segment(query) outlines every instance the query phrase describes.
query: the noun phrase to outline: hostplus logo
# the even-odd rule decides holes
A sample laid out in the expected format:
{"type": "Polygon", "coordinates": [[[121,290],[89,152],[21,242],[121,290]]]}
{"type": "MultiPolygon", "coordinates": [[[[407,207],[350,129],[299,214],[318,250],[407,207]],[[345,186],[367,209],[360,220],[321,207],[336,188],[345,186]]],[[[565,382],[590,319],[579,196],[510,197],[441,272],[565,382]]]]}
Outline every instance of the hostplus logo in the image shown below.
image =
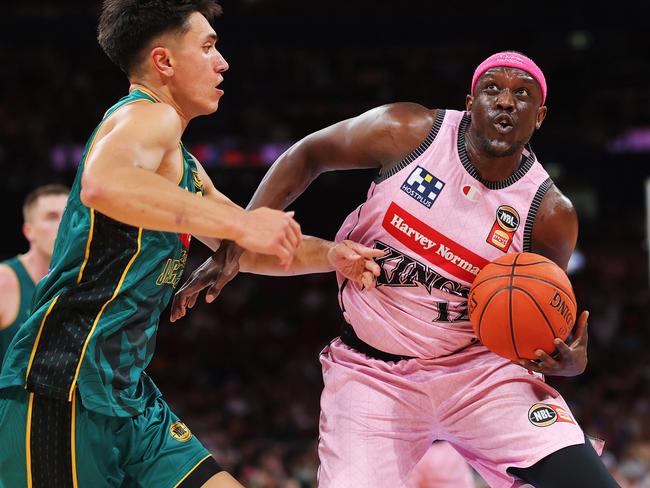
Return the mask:
{"type": "Polygon", "coordinates": [[[401,187],[402,190],[421,204],[430,209],[431,207],[446,184],[438,179],[421,166],[417,166],[412,172],[408,178],[401,187]]]}

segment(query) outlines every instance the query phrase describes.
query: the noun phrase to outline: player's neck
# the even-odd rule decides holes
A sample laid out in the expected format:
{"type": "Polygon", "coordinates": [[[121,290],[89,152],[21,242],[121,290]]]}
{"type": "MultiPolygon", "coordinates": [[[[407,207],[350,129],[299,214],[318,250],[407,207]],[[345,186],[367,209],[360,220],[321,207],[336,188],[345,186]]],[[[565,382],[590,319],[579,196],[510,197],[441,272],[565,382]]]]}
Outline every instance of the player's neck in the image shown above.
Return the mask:
{"type": "Polygon", "coordinates": [[[133,80],[130,85],[129,91],[140,90],[151,95],[158,101],[169,105],[174,108],[181,118],[183,132],[188,125],[190,118],[184,112],[178,104],[176,103],[168,89],[164,86],[154,86],[151,84],[141,80],[133,80]]]}
{"type": "Polygon", "coordinates": [[[524,147],[517,149],[513,154],[501,157],[494,156],[486,153],[472,135],[469,129],[465,135],[465,142],[467,155],[471,163],[476,169],[483,180],[490,181],[501,181],[506,179],[515,173],[520,167],[524,147]]]}
{"type": "Polygon", "coordinates": [[[43,253],[34,248],[30,248],[29,251],[20,257],[21,261],[35,284],[42,279],[48,272],[51,260],[51,256],[44,255],[43,253]]]}

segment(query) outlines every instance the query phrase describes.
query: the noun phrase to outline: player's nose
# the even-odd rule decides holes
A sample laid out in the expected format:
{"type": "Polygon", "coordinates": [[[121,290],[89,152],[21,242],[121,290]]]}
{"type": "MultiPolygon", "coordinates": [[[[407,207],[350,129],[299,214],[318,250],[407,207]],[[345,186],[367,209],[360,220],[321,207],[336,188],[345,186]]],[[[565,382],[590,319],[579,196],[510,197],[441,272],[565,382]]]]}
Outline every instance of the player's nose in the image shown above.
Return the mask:
{"type": "Polygon", "coordinates": [[[215,72],[219,73],[227,71],[229,69],[229,65],[228,63],[222,55],[217,50],[217,59],[215,65],[215,72]]]}
{"type": "Polygon", "coordinates": [[[510,89],[506,88],[500,92],[496,99],[496,104],[499,109],[504,110],[511,111],[514,107],[515,103],[514,96],[510,89]]]}

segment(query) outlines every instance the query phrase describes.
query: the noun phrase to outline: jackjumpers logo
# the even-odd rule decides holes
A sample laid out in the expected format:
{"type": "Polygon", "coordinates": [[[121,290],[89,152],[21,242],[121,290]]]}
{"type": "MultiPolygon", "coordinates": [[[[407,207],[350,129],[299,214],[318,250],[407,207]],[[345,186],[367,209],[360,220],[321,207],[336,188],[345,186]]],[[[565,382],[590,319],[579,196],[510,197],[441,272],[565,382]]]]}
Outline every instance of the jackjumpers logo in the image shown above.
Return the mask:
{"type": "Polygon", "coordinates": [[[502,205],[497,208],[495,221],[486,240],[486,242],[499,249],[504,252],[507,252],[513,240],[514,235],[519,227],[520,219],[518,212],[512,206],[502,205]]]}
{"type": "Polygon", "coordinates": [[[426,207],[430,208],[446,184],[438,179],[421,166],[417,166],[411,173],[405,182],[401,185],[401,190],[426,207]]]}
{"type": "Polygon", "coordinates": [[[558,422],[565,422],[575,424],[575,422],[572,418],[569,412],[568,412],[562,407],[556,405],[541,403],[536,403],[528,410],[528,420],[534,425],[538,427],[546,427],[558,422]]]}
{"type": "Polygon", "coordinates": [[[204,186],[202,181],[199,175],[198,171],[193,170],[191,171],[192,175],[192,178],[195,189],[195,192],[200,195],[203,196],[204,192],[204,186]]]}
{"type": "Polygon", "coordinates": [[[408,248],[439,268],[456,277],[471,283],[482,268],[488,264],[487,260],[469,250],[430,227],[392,202],[386,213],[382,224],[385,230],[408,248]]]}
{"type": "Polygon", "coordinates": [[[169,258],[165,263],[163,270],[157,279],[156,284],[160,286],[167,284],[175,288],[180,280],[182,274],[187,260],[187,251],[183,249],[181,252],[179,259],[173,259],[169,258]]]}

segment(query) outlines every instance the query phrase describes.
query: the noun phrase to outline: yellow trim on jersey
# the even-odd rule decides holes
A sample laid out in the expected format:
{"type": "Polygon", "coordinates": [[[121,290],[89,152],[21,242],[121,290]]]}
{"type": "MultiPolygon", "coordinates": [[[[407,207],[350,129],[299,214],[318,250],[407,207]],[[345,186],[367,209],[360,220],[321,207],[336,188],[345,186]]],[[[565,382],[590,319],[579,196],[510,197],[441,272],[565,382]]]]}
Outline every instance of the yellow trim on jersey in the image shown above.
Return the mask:
{"type": "Polygon", "coordinates": [[[26,434],[26,460],[27,480],[27,484],[28,488],[32,488],[31,461],[31,426],[33,403],[34,397],[34,393],[30,393],[28,407],[27,415],[26,434]]]}
{"type": "Polygon", "coordinates": [[[204,461],[208,458],[211,457],[211,454],[208,454],[197,463],[191,470],[187,472],[183,478],[176,484],[175,484],[173,488],[177,488],[196,468],[204,461]]]}
{"type": "Polygon", "coordinates": [[[73,488],[78,488],[77,474],[76,459],[76,399],[77,395],[73,395],[71,406],[71,453],[72,475],[73,488]]]}
{"type": "MultiPolygon", "coordinates": [[[[85,163],[89,157],[93,149],[101,126],[116,112],[125,106],[141,101],[145,101],[149,103],[154,103],[148,100],[137,99],[125,103],[113,111],[109,116],[105,116],[96,129],[93,136],[89,147],[83,159],[81,164],[85,165],[85,163]]],[[[94,208],[90,208],[90,227],[87,242],[85,256],[84,260],[80,268],[77,280],[77,285],[81,282],[85,268],[89,258],[89,252],[93,234],[94,222],[94,208]]]]}
{"type": "Polygon", "coordinates": [[[177,186],[180,185],[185,174],[185,162],[182,147],[182,143],[179,143],[179,149],[181,161],[181,172],[180,177],[177,183],[177,186]]]}
{"type": "MultiPolygon", "coordinates": [[[[114,110],[109,116],[105,116],[104,118],[96,129],[88,150],[83,159],[82,164],[85,164],[90,155],[95,143],[100,127],[112,116],[119,110],[124,107],[131,104],[144,101],[148,103],[155,103],[150,100],[138,99],[129,101],[114,110]]],[[[89,252],[93,234],[94,220],[94,215],[95,209],[90,207],[90,219],[91,221],[84,260],[81,266],[77,279],[77,285],[81,282],[85,268],[89,258],[89,252]]],[[[145,90],[139,90],[147,93],[145,90]]],[[[153,95],[150,94],[154,99],[153,95]]]]}
{"type": "Polygon", "coordinates": [[[43,318],[31,353],[25,378],[25,388],[27,388],[27,380],[29,376],[31,369],[33,361],[40,339],[46,320],[54,306],[60,296],[60,294],[53,299],[48,308],[43,318]]]}
{"type": "Polygon", "coordinates": [[[160,103],[161,102],[158,98],[158,97],[153,94],[154,93],[145,88],[141,87],[137,87],[130,90],[129,89],[129,93],[133,92],[134,91],[138,91],[142,92],[146,94],[155,100],[155,101],[160,103]]]}
{"type": "Polygon", "coordinates": [[[143,228],[138,228],[138,244],[137,249],[125,268],[111,298],[104,303],[94,321],[91,329],[85,341],[71,386],[68,397],[68,401],[72,401],[74,390],[81,366],[88,344],[93,333],[106,307],[116,298],[130,268],[140,252],[143,228]]]}
{"type": "Polygon", "coordinates": [[[94,208],[90,208],[90,226],[88,234],[84,260],[80,268],[79,273],[77,279],[77,284],[81,283],[82,276],[88,261],[89,260],[90,248],[93,236],[95,215],[94,217],[94,208]]]}

